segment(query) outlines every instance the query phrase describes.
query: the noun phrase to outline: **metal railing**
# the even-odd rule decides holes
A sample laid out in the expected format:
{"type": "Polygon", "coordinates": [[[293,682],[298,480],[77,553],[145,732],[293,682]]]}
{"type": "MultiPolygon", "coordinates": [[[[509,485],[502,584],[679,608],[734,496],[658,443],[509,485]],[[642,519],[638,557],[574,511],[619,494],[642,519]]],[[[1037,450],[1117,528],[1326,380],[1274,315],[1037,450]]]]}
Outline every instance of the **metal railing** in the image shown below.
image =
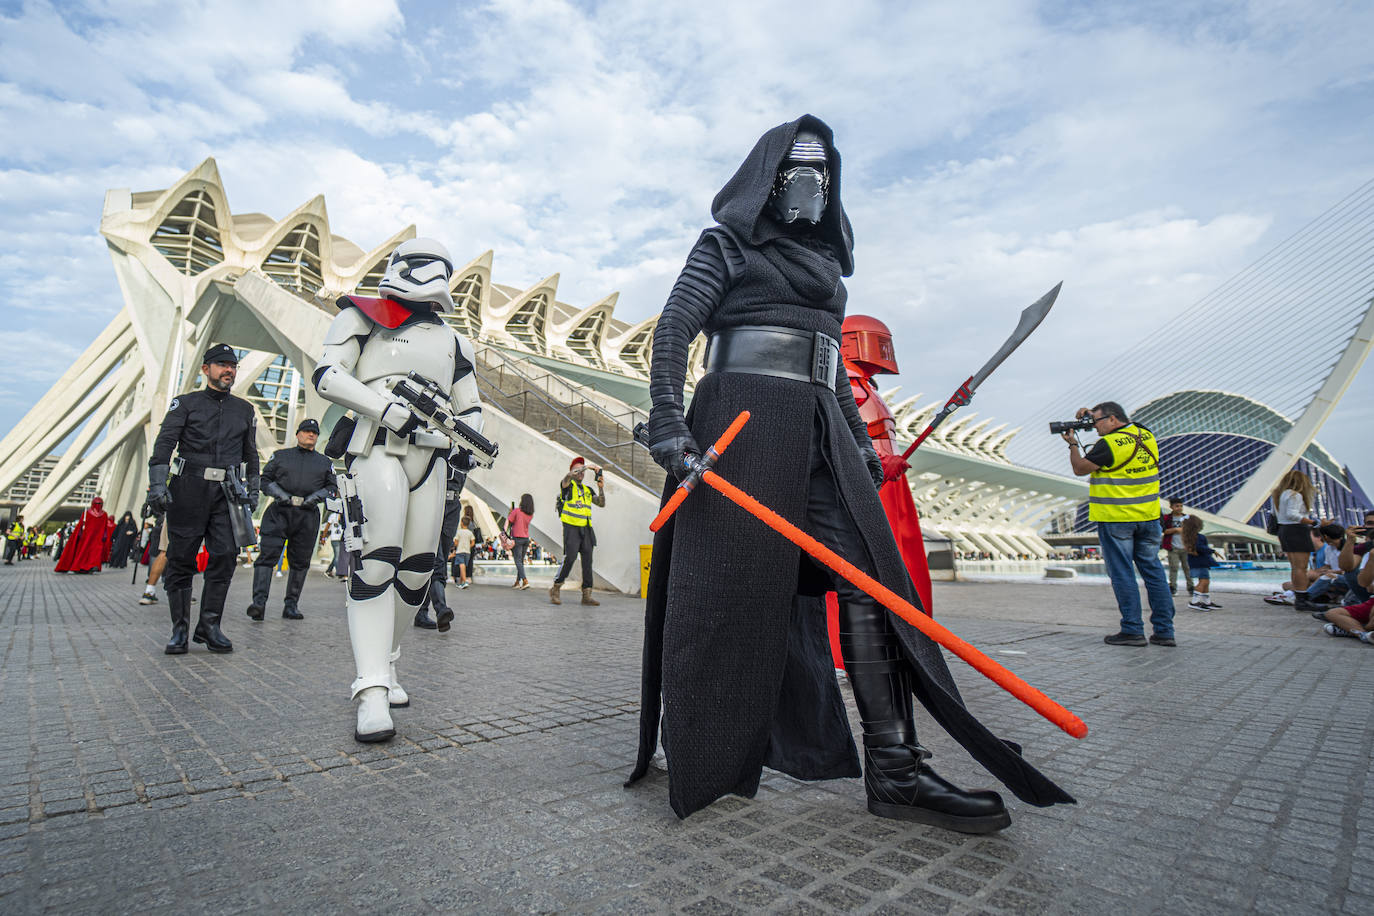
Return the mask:
{"type": "Polygon", "coordinates": [[[489,346],[478,346],[476,373],[483,399],[519,421],[656,495],[662,491],[664,472],[654,463],[647,450],[633,440],[633,426],[648,417],[644,411],[628,406],[622,412],[614,413],[579,392],[580,387],[548,371],[531,371],[523,367],[531,364],[489,346]]]}

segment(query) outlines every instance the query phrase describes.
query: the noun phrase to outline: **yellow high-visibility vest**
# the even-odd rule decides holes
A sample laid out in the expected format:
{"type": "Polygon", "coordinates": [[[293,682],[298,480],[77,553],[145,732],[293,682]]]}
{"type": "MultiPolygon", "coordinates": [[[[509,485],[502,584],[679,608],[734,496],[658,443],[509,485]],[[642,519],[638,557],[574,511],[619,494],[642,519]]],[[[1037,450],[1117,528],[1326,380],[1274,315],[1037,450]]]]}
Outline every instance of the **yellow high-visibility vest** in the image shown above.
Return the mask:
{"type": "Polygon", "coordinates": [[[565,524],[580,527],[589,526],[591,519],[592,501],[594,494],[592,488],[573,479],[570,483],[572,498],[564,502],[560,516],[560,520],[565,524]]]}
{"type": "Polygon", "coordinates": [[[1149,430],[1132,423],[1102,437],[1111,451],[1112,463],[1093,472],[1090,477],[1089,520],[1097,522],[1129,522],[1160,519],[1158,445],[1153,434],[1149,430]]]}

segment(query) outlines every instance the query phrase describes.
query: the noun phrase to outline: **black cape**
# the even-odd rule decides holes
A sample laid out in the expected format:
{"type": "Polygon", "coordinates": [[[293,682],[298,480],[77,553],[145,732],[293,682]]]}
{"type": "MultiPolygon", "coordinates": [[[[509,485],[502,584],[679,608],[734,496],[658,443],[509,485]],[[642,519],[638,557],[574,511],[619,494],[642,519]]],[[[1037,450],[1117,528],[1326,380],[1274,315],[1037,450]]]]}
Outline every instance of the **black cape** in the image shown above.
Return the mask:
{"type": "MultiPolygon", "coordinates": [[[[827,587],[795,546],[709,488],[701,486],[656,535],[647,591],[639,754],[630,784],[645,775],[657,744],[661,714],[671,808],[683,818],[726,794],[755,795],[763,765],[806,780],[861,775],[857,755],[829,652],[824,618],[810,597],[827,587]]],[[[767,132],[712,204],[719,226],[704,233],[697,247],[711,246],[726,273],[723,296],[700,325],[706,332],[747,324],[765,324],[822,331],[839,340],[846,296],[839,276],[852,270],[852,232],[839,200],[840,164],[828,126],[809,115],[767,132]],[[829,205],[815,237],[799,239],[762,214],[777,167],[802,128],[819,132],[831,151],[829,205]]],[[[711,444],[742,409],[753,417],[716,465],[721,475],[804,528],[813,429],[820,428],[825,455],[843,502],[865,539],[853,549],[867,552],[884,585],[919,603],[855,440],[863,434],[846,377],[838,372],[839,389],[759,375],[711,373],[697,384],[686,422],[701,445],[711,444]]],[[[998,739],[965,708],[938,647],[909,624],[893,617],[918,698],[940,725],[1018,797],[1039,807],[1074,799],[1021,758],[1018,745],[998,739]]],[[[695,276],[685,270],[664,312],[704,283],[694,248],[695,276]]],[[[653,385],[665,369],[656,334],[653,385]]],[[[663,341],[662,352],[685,353],[687,341],[663,341]]],[[[676,487],[670,476],[663,499],[676,487]]]]}

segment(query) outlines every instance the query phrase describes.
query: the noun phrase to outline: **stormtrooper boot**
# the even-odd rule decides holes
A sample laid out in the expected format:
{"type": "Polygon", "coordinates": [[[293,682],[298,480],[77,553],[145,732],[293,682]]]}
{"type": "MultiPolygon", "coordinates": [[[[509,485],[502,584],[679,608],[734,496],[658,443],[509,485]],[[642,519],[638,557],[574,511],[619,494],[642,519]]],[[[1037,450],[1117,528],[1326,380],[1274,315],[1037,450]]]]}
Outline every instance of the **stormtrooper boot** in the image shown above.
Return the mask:
{"type": "Polygon", "coordinates": [[[272,576],[272,568],[254,565],[253,569],[252,602],[246,610],[247,616],[256,621],[263,621],[265,608],[268,598],[272,576]]]}
{"type": "Polygon", "coordinates": [[[366,687],[358,693],[357,700],[357,722],[355,730],[355,740],[364,743],[373,743],[386,741],[394,737],[395,733],[389,710],[387,687],[366,687]]]}
{"type": "Polygon", "coordinates": [[[172,622],[172,635],[164,650],[166,654],[173,655],[186,654],[188,650],[188,642],[190,607],[190,589],[179,589],[177,590],[167,590],[167,600],[172,622]]]}
{"type": "Polygon", "coordinates": [[[206,645],[207,649],[213,653],[228,653],[233,651],[232,643],[223,633],[220,628],[220,622],[223,608],[211,610],[202,604],[198,623],[194,631],[192,638],[194,642],[206,645]]]}
{"type": "Polygon", "coordinates": [[[389,706],[395,708],[409,707],[410,703],[408,695],[397,679],[395,664],[393,660],[390,666],[390,683],[388,687],[388,698],[389,706]]]}
{"type": "Polygon", "coordinates": [[[911,674],[884,608],[874,603],[845,602],[840,605],[840,640],[842,653],[862,723],[864,752],[864,779],[869,812],[882,817],[914,821],[966,833],[990,833],[1010,825],[1010,817],[998,793],[990,791],[966,791],[946,781],[924,763],[931,754],[917,743],[914,724],[911,674]]]}
{"type": "Polygon", "coordinates": [[[389,740],[395,733],[389,710],[388,692],[391,675],[389,660],[393,640],[394,614],[392,589],[387,588],[379,595],[364,599],[349,597],[347,611],[350,639],[355,661],[357,676],[352,686],[352,695],[358,703],[358,722],[354,737],[360,742],[375,742],[389,740]]]}
{"type": "Polygon", "coordinates": [[[304,585],[308,572],[308,568],[299,569],[294,567],[288,571],[288,579],[282,614],[283,619],[301,620],[303,616],[298,609],[298,600],[304,585]]]}

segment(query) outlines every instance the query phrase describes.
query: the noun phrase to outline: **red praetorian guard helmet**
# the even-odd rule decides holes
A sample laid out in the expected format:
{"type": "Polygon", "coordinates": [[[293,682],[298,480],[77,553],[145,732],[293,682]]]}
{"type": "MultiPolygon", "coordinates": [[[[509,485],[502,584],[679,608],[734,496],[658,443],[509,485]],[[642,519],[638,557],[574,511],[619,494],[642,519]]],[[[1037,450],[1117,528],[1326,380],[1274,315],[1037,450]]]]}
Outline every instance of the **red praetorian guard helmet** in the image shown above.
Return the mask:
{"type": "Polygon", "coordinates": [[[860,315],[850,315],[843,321],[842,330],[841,353],[844,358],[872,370],[872,374],[886,373],[895,374],[899,373],[891,333],[883,322],[870,316],[860,315]]]}

